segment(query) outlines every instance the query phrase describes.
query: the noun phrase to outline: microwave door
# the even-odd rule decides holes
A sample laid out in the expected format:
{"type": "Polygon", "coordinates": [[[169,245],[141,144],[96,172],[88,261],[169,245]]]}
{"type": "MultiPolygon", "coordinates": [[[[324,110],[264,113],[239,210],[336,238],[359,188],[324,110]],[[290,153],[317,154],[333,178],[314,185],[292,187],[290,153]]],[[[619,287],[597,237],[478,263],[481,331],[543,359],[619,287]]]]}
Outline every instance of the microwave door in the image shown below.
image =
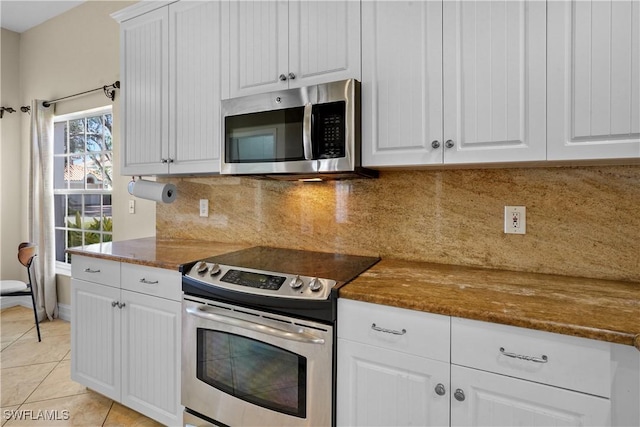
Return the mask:
{"type": "Polygon", "coordinates": [[[305,110],[312,110],[311,106],[307,108],[303,105],[297,107],[228,116],[224,118],[224,154],[223,172],[243,174],[285,172],[306,172],[303,167],[297,168],[298,164],[309,167],[307,158],[312,158],[313,154],[308,128],[312,126],[305,124],[305,115],[311,114],[305,110]]]}

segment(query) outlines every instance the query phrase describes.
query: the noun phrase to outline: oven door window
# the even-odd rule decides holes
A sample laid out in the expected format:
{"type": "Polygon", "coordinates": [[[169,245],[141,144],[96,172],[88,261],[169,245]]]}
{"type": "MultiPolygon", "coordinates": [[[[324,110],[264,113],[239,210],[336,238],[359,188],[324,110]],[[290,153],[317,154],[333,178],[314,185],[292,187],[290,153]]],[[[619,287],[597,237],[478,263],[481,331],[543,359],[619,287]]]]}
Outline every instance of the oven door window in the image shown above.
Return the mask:
{"type": "Polygon", "coordinates": [[[296,107],[286,109],[225,117],[226,163],[234,163],[279,162],[304,160],[303,133],[303,127],[304,107],[296,107]]]}
{"type": "Polygon", "coordinates": [[[272,410],[302,418],[306,418],[306,358],[270,344],[234,334],[201,328],[197,329],[197,378],[202,381],[232,396],[272,410]]]}

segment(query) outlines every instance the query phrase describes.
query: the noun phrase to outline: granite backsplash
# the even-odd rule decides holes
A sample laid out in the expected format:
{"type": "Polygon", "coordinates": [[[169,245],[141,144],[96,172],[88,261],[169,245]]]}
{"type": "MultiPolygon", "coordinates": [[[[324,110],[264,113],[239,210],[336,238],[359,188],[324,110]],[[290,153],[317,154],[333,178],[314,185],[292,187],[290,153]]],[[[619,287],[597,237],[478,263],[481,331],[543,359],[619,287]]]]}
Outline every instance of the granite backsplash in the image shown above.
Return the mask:
{"type": "Polygon", "coordinates": [[[179,198],[172,205],[157,204],[156,236],[161,239],[207,240],[344,253],[522,271],[640,282],[640,166],[607,166],[504,169],[457,169],[453,170],[381,171],[380,178],[318,183],[286,182],[239,177],[199,177],[161,178],[177,185],[179,198]],[[527,206],[527,235],[503,234],[504,205],[527,206]],[[199,199],[209,199],[209,217],[199,217],[199,199]]]}

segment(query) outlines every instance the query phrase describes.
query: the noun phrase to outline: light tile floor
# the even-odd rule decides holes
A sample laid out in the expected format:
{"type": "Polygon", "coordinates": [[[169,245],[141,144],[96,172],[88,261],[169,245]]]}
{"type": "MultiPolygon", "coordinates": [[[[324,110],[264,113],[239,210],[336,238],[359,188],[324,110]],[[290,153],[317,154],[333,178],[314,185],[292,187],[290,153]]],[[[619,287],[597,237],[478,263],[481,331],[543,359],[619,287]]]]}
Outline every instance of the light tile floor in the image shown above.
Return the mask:
{"type": "Polygon", "coordinates": [[[35,427],[64,426],[103,426],[107,427],[124,426],[155,427],[160,424],[99,394],[95,393],[70,379],[70,323],[63,320],[45,321],[40,324],[42,342],[38,342],[32,310],[21,306],[16,306],[0,310],[0,426],[31,426],[35,427]]]}

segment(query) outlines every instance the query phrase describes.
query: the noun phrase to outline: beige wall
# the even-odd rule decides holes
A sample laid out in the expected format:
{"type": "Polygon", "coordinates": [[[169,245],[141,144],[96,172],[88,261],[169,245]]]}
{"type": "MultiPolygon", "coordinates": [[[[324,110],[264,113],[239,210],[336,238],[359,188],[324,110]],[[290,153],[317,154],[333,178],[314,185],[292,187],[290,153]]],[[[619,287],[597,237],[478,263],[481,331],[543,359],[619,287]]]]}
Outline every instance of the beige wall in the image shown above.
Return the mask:
{"type": "Polygon", "coordinates": [[[577,167],[467,170],[383,171],[379,179],[323,183],[282,182],[230,177],[171,179],[178,186],[178,197],[174,204],[157,206],[157,236],[161,238],[202,239],[367,255],[442,263],[600,278],[640,281],[640,166],[604,166],[600,167],[577,167]],[[504,205],[524,205],[527,209],[527,235],[504,235],[503,230],[504,205]],[[202,198],[209,199],[210,217],[199,218],[198,200],[202,198]]]}
{"type": "Polygon", "coordinates": [[[0,279],[25,279],[26,275],[17,260],[17,248],[19,243],[28,237],[23,227],[26,223],[23,219],[21,190],[23,186],[24,171],[20,168],[23,150],[20,136],[21,130],[21,113],[19,109],[22,104],[19,91],[19,34],[2,28],[0,38],[1,43],[0,98],[0,106],[11,107],[17,111],[10,114],[6,112],[0,122],[0,279]]]}
{"type": "MultiPolygon", "coordinates": [[[[55,99],[113,83],[120,78],[119,47],[119,24],[110,17],[111,13],[131,5],[135,1],[89,1],[20,35],[19,63],[21,92],[17,104],[30,105],[31,99],[55,99]]],[[[119,176],[120,118],[120,92],[117,92],[115,103],[105,97],[101,90],[92,94],[57,103],[54,112],[59,115],[113,104],[114,118],[114,169],[113,208],[114,240],[121,240],[155,235],[155,203],[136,199],[136,214],[128,214],[128,200],[133,197],[127,193],[127,184],[131,177],[119,176]]],[[[22,176],[28,173],[28,144],[29,116],[23,113],[21,130],[22,160],[18,172],[22,176]]],[[[61,278],[58,282],[60,303],[69,303],[69,281],[61,278]]],[[[27,182],[23,181],[21,186],[22,194],[27,191],[27,182]]],[[[26,214],[26,200],[23,200],[21,214],[26,214]]],[[[7,249],[2,241],[3,252],[7,249]]],[[[3,166],[2,177],[6,177],[3,166]]],[[[2,196],[4,206],[4,190],[2,196]]]]}

